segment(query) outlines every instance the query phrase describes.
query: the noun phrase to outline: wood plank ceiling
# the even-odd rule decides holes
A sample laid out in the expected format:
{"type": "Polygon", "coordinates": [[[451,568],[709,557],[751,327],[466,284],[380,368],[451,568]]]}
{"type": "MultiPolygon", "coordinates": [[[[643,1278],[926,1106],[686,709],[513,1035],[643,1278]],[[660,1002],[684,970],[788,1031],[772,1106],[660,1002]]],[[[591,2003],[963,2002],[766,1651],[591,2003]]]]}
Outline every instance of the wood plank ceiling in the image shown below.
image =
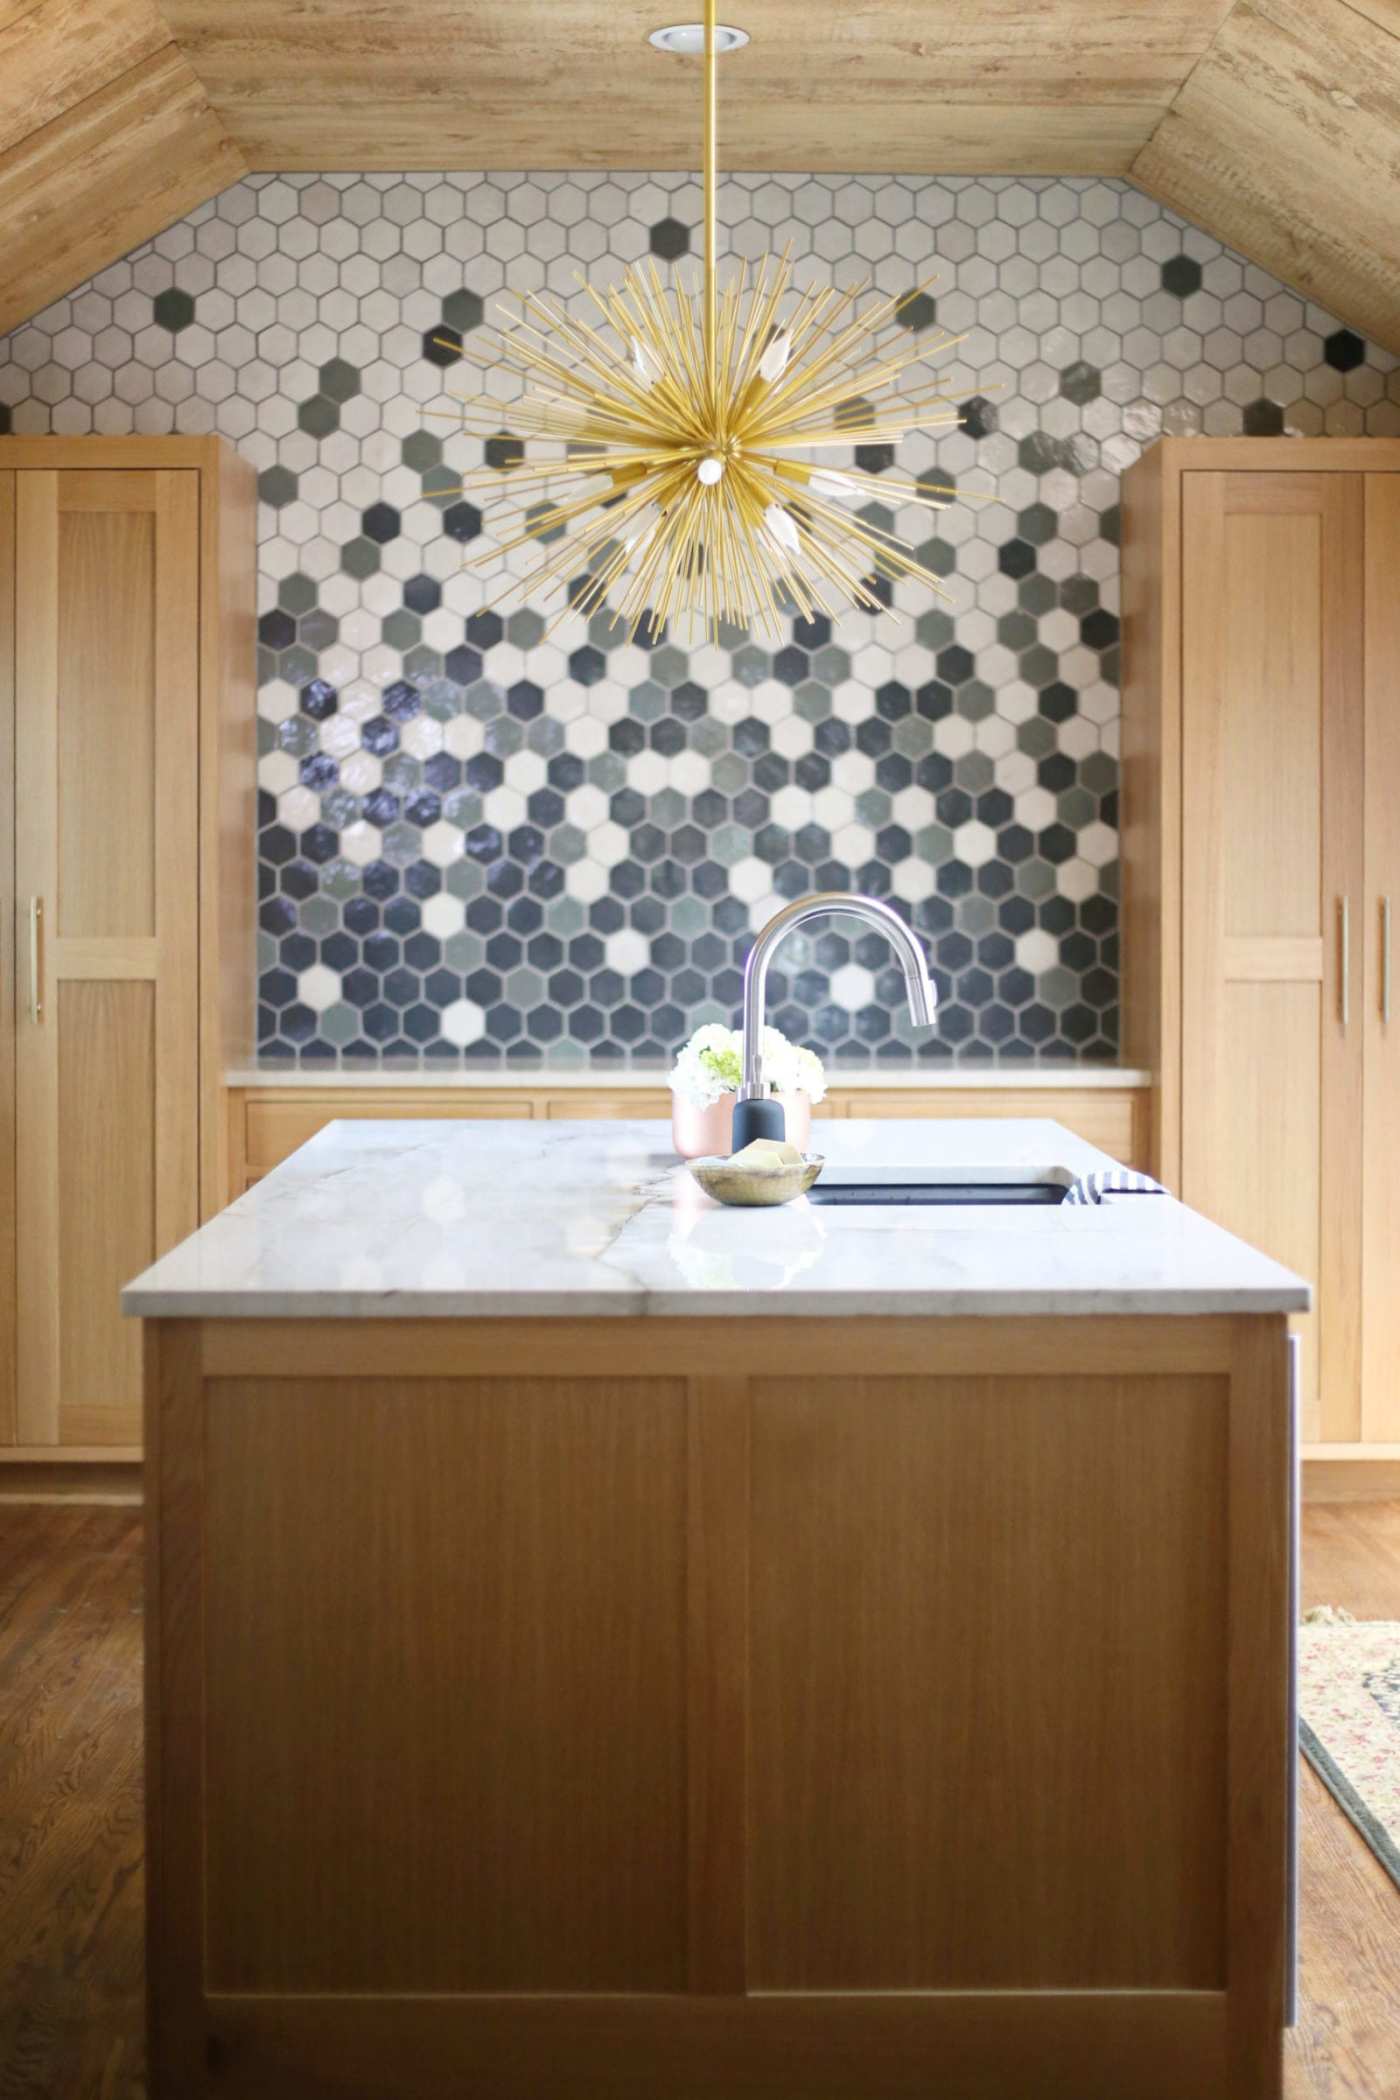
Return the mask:
{"type": "MultiPolygon", "coordinates": [[[[701,132],[697,62],[651,51],[645,38],[659,24],[699,14],[695,0],[376,0],[166,0],[167,18],[229,128],[256,167],[394,169],[487,160],[498,167],[616,166],[671,169],[696,165],[701,132]]],[[[721,66],[721,124],[725,166],[744,169],[1125,173],[1228,12],[1229,0],[840,0],[723,0],[722,11],[750,32],[752,43],[721,66]]]]}
{"type": "Polygon", "coordinates": [[[244,174],[248,164],[217,115],[155,0],[0,0],[0,330],[8,330],[244,174]]]}
{"type": "MultiPolygon", "coordinates": [[[[1386,346],[1400,351],[1400,0],[844,0],[733,0],[732,14],[754,38],[721,75],[724,165],[739,170],[1110,174],[1129,178],[1386,346]]],[[[7,329],[248,170],[696,166],[699,111],[695,62],[650,51],[646,31],[695,7],[647,0],[0,0],[0,329],[7,329]]]]}

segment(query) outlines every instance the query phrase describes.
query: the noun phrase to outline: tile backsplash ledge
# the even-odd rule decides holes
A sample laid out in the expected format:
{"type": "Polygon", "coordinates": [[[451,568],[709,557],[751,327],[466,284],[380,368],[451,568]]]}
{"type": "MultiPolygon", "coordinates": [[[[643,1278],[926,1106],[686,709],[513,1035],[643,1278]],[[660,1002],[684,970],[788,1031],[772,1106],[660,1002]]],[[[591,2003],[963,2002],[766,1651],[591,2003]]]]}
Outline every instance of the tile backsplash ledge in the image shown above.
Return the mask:
{"type": "Polygon", "coordinates": [[[932,1037],[909,1032],[899,975],[879,938],[840,924],[786,944],[770,980],[770,1018],[851,1072],[965,1058],[1112,1060],[1117,1050],[1118,474],[1158,434],[1400,434],[1398,362],[1128,185],[1105,180],[744,176],[721,188],[722,247],[748,259],[792,245],[799,282],[867,276],[884,293],[939,279],[907,316],[964,338],[931,366],[961,412],[959,429],[899,446],[899,465],[958,483],[968,494],[937,514],[890,508],[943,590],[901,582],[891,617],[789,620],[779,646],[738,632],[692,647],[676,634],[626,635],[529,599],[483,613],[503,581],[490,501],[450,493],[484,449],[426,411],[487,383],[495,295],[540,288],[578,304],[577,271],[603,281],[650,252],[664,271],[694,269],[699,187],[687,176],[497,174],[248,177],[0,342],[0,432],[224,432],[260,470],[260,1048],[264,1059],[473,1063],[665,1058],[700,1020],[734,1019],[747,943],[777,902],[819,886],[890,896],[926,940],[942,1001],[932,1037]]]}

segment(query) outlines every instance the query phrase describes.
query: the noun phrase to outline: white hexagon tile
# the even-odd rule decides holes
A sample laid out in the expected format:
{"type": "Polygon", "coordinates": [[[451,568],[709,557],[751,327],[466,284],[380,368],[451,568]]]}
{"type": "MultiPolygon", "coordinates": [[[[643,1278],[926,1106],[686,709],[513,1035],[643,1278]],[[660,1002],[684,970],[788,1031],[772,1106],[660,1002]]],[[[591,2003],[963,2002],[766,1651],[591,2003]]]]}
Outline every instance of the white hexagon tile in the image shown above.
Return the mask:
{"type": "Polygon", "coordinates": [[[914,1038],[887,950],[841,925],[786,947],[772,981],[772,1018],[846,1069],[970,1056],[1111,1058],[1116,1052],[1117,475],[1157,434],[1400,434],[1397,361],[1123,183],[1089,180],[740,177],[724,183],[720,219],[731,254],[793,250],[799,283],[867,277],[888,293],[938,280],[902,317],[962,337],[934,366],[960,411],[958,428],[900,446],[899,465],[950,480],[985,500],[882,514],[915,540],[947,597],[912,581],[894,589],[894,617],[788,620],[780,644],[735,632],[699,646],[533,603],[483,612],[502,582],[490,504],[448,492],[464,470],[509,457],[511,382],[491,369],[488,327],[496,294],[544,287],[583,310],[578,272],[603,282],[649,251],[664,269],[692,270],[699,189],[685,176],[496,174],[248,178],[0,343],[0,431],[224,432],[260,470],[260,1026],[263,1054],[291,1059],[576,1060],[666,1055],[701,1020],[735,1016],[747,943],[778,902],[816,886],[888,896],[926,939],[943,999],[936,1033],[914,1038]],[[483,445],[424,412],[485,384],[500,394],[501,436],[483,445]]]}

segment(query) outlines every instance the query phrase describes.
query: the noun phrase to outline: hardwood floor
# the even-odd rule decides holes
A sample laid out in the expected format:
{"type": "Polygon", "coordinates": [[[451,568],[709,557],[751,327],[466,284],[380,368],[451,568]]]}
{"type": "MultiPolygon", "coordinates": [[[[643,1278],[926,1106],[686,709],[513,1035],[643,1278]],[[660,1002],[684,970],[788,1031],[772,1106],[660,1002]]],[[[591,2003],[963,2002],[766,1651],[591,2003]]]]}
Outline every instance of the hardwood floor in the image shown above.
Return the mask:
{"type": "MultiPolygon", "coordinates": [[[[1299,2022],[1288,2043],[1287,2100],[1392,2100],[1400,2091],[1400,1894],[1305,1762],[1301,1773],[1301,1982],[1299,2022]]],[[[1359,1618],[1400,1619],[1400,1501],[1307,1504],[1303,1524],[1303,1600],[1305,1609],[1322,1603],[1345,1608],[1359,1618]]]]}
{"type": "MultiPolygon", "coordinates": [[[[0,1963],[0,2100],[143,2100],[140,1686],[140,1512],[129,1508],[0,1506],[0,1963]]],[[[1303,1774],[1302,2009],[1288,2048],[1287,2100],[1391,2100],[1400,2090],[1400,1895],[1306,1767],[1303,1774]]],[[[1400,1505],[1399,1501],[1312,1506],[1305,1513],[1305,1602],[1342,1605],[1360,1617],[1400,1617],[1400,1505]]]]}
{"type": "Polygon", "coordinates": [[[0,1511],[0,2097],[17,2100],[141,2100],[144,2083],[140,1511],[132,1508],[7,1505],[0,1511]]]}

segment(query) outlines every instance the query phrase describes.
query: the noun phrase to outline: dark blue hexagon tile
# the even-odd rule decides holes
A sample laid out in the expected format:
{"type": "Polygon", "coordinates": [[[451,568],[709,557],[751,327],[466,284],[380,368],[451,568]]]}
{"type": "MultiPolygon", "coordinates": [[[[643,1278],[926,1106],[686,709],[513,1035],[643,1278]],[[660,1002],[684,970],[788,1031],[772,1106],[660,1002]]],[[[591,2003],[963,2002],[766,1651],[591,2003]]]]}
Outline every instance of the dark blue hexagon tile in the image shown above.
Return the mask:
{"type": "Polygon", "coordinates": [[[882,493],[861,515],[916,544],[930,581],[880,589],[895,618],[787,614],[777,634],[692,639],[647,619],[633,638],[575,609],[589,577],[569,576],[564,610],[502,586],[567,529],[543,491],[510,519],[507,474],[523,453],[492,331],[520,293],[578,302],[577,275],[614,279],[624,262],[693,274],[699,194],[686,175],[490,174],[249,176],[0,342],[0,432],[221,431],[257,468],[260,501],[258,911],[260,1037],[266,1056],[313,1064],[598,1061],[667,1056],[700,1020],[734,1017],[753,931],[779,903],[814,887],[854,887],[890,900],[925,939],[943,999],[934,1036],[910,1035],[898,976],[880,940],[839,923],[784,947],[771,978],[773,1019],[847,1072],[953,1058],[1111,1059],[1118,1043],[1118,475],[1157,434],[1400,434],[1400,373],[1393,357],[1122,182],[1060,179],[734,176],[723,185],[721,235],[733,255],[791,251],[804,281],[872,279],[901,331],[963,338],[934,365],[956,420],[936,438],[858,448],[882,493]],[[453,396],[491,388],[499,406],[470,439],[453,426],[453,396]],[[901,469],[926,501],[900,509],[901,469]],[[502,551],[527,526],[535,548],[502,551]]]}

